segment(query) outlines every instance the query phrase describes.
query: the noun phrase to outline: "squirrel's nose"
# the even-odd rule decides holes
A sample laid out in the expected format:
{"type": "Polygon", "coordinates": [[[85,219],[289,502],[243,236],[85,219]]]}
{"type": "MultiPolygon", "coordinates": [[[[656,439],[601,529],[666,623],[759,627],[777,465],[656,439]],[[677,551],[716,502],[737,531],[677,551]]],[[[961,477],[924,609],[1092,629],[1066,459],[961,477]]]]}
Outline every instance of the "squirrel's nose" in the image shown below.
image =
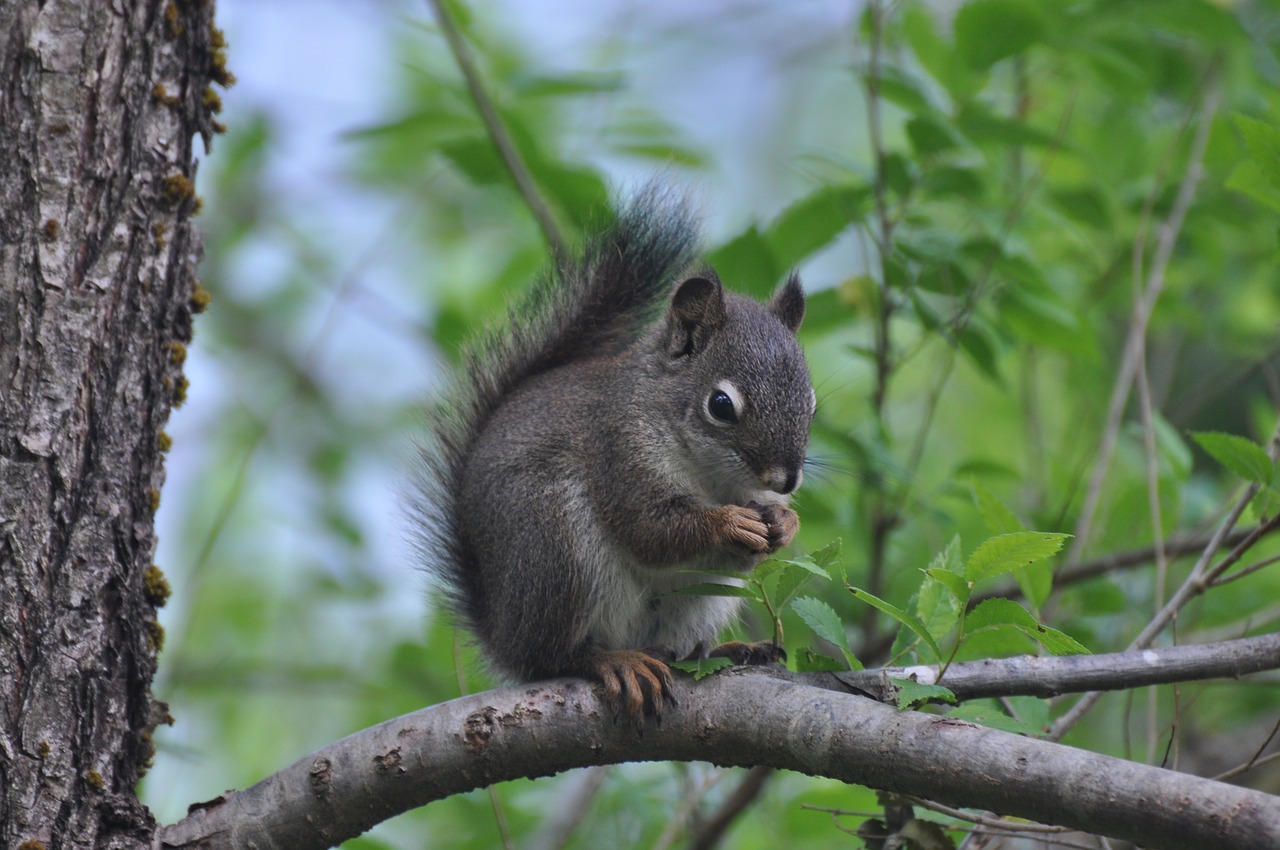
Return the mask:
{"type": "Polygon", "coordinates": [[[801,484],[803,477],[803,471],[799,468],[784,468],[776,467],[766,471],[764,480],[769,489],[784,495],[794,492],[801,484]]]}

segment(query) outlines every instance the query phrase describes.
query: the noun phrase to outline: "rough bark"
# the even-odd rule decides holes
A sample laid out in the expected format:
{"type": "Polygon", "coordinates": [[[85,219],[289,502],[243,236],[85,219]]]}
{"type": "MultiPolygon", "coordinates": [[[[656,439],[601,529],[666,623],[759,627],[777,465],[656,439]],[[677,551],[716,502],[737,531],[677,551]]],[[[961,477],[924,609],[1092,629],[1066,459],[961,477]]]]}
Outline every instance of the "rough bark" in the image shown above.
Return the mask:
{"type": "Polygon", "coordinates": [[[574,767],[639,760],[703,760],[726,766],[772,766],[1126,839],[1150,848],[1266,850],[1280,846],[1280,797],[928,714],[904,712],[860,696],[810,687],[760,669],[741,668],[695,683],[682,679],[675,684],[679,707],[666,713],[662,726],[638,734],[629,724],[612,722],[596,690],[580,681],[563,679],[485,692],[410,713],[329,745],[246,790],[226,793],[160,833],[162,847],[207,850],[305,850],[332,846],[393,815],[442,797],[518,777],[547,775],[574,767]]]}
{"type": "Polygon", "coordinates": [[[186,391],[181,362],[191,335],[198,241],[188,220],[195,206],[193,136],[214,131],[212,80],[228,82],[219,35],[212,28],[213,3],[196,0],[5,0],[0,3],[0,848],[147,847],[155,823],[137,799],[134,788],[152,753],[150,732],[166,712],[149,691],[162,634],[155,617],[167,589],[153,565],[153,519],[163,478],[163,425],[186,391]]]}

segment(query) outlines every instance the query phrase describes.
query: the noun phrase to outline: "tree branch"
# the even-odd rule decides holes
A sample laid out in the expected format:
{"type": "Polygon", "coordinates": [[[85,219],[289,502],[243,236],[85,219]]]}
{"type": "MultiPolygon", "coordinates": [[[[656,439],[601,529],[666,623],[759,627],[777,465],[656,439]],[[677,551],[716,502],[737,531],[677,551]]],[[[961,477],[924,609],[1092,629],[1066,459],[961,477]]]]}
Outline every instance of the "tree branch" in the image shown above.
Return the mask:
{"type": "MultiPolygon", "coordinates": [[[[1235,678],[1252,673],[1280,668],[1280,633],[1200,645],[1177,646],[1106,654],[1051,657],[1027,656],[950,664],[941,682],[937,682],[937,665],[846,672],[829,674],[843,685],[884,701],[894,701],[889,678],[913,679],[925,684],[943,684],[962,701],[990,697],[1027,696],[1051,697],[1067,693],[1125,690],[1146,686],[1220,678],[1235,678]]],[[[813,681],[816,686],[840,687],[813,681]]]]}
{"type": "MultiPolygon", "coordinates": [[[[899,711],[873,700],[792,681],[764,668],[740,668],[697,682],[678,680],[675,691],[680,706],[641,733],[612,720],[594,688],[579,680],[555,680],[464,697],[393,719],[323,748],[248,789],[231,793],[194,809],[185,820],[160,830],[160,848],[284,848],[303,850],[333,846],[394,815],[444,797],[515,778],[544,776],[587,765],[648,760],[702,760],[724,766],[769,766],[1075,828],[1137,841],[1151,848],[1271,848],[1280,840],[1280,797],[932,715],[899,711]]],[[[1162,649],[1148,666],[1158,667],[1170,658],[1162,649]]]]}

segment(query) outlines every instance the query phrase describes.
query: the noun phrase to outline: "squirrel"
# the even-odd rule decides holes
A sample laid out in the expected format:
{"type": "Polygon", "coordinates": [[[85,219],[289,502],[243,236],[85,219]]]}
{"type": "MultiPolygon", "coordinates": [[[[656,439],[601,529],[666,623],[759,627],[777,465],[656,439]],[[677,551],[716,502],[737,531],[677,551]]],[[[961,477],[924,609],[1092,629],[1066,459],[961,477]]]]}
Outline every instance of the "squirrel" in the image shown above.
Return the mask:
{"type": "Polygon", "coordinates": [[[738,610],[739,598],[668,594],[706,579],[693,569],[748,571],[793,539],[800,522],[787,503],[800,484],[816,397],[796,334],[805,313],[805,295],[794,272],[766,304],[726,291],[713,271],[694,269],[698,230],[686,201],[652,185],[622,207],[611,226],[589,241],[579,262],[559,263],[509,315],[508,326],[464,350],[464,366],[431,423],[434,441],[421,449],[422,463],[414,505],[419,546],[444,587],[446,602],[498,671],[524,681],[575,675],[603,684],[608,705],[637,724],[675,703],[669,661],[714,655],[742,663],[766,663],[786,657],[773,643],[712,643],[738,610]]]}

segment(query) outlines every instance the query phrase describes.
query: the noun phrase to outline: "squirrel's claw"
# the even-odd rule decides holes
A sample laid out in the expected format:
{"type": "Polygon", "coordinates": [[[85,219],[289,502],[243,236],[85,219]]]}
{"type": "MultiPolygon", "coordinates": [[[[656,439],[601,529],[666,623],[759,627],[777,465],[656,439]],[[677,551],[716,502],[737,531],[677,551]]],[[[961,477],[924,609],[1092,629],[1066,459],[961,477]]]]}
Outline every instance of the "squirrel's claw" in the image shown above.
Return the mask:
{"type": "Polygon", "coordinates": [[[663,661],[639,650],[618,650],[602,653],[594,663],[594,673],[604,687],[606,702],[617,720],[624,716],[639,730],[647,714],[660,721],[664,703],[673,706],[677,704],[674,694],[674,682],[668,667],[663,661]]]}

